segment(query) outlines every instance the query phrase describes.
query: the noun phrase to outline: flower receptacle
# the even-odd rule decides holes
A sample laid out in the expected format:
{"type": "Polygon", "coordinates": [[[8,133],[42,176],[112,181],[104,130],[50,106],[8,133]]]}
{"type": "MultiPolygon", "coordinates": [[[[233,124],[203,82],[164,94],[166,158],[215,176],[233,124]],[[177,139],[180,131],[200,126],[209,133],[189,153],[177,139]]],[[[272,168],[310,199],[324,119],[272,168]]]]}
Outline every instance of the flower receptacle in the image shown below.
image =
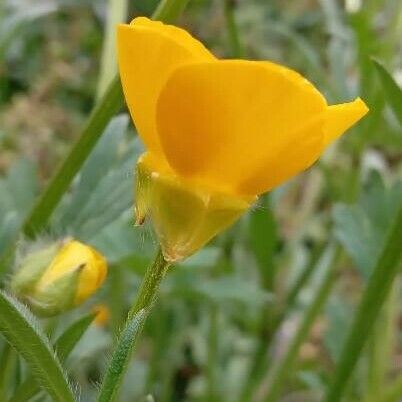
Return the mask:
{"type": "Polygon", "coordinates": [[[139,197],[140,207],[135,210],[146,211],[151,217],[155,230],[160,242],[165,259],[172,262],[181,260],[189,256],[202,247],[217,234],[232,224],[250,207],[250,200],[234,195],[206,189],[201,186],[192,186],[173,175],[152,171],[148,166],[146,170],[141,162],[137,172],[137,197],[139,197]],[[146,186],[142,188],[144,180],[144,171],[147,175],[146,186]]]}

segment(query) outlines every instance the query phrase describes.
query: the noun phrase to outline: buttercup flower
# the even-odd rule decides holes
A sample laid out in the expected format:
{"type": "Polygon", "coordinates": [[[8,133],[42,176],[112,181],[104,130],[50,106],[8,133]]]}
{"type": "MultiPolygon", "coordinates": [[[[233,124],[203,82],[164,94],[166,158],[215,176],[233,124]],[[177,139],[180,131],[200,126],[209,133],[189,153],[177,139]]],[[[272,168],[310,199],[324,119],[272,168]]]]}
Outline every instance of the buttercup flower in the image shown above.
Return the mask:
{"type": "Polygon", "coordinates": [[[254,202],[257,196],[272,189],[312,165],[329,144],[367,113],[368,109],[360,97],[352,102],[329,106],[319,91],[307,80],[291,69],[266,61],[218,60],[199,42],[182,29],[141,17],[133,20],[131,24],[118,25],[118,54],[120,73],[126,101],[139,134],[148,151],[141,156],[137,165],[137,187],[136,204],[137,222],[141,223],[147,214],[151,216],[166,259],[174,261],[186,257],[201,247],[216,234],[231,224],[254,202]]]}
{"type": "Polygon", "coordinates": [[[21,263],[19,269],[12,278],[11,287],[16,296],[25,301],[38,315],[49,316],[58,314],[80,304],[90,296],[102,285],[107,273],[107,264],[105,258],[91,247],[75,240],[68,240],[54,243],[44,249],[28,254],[21,263]]]}

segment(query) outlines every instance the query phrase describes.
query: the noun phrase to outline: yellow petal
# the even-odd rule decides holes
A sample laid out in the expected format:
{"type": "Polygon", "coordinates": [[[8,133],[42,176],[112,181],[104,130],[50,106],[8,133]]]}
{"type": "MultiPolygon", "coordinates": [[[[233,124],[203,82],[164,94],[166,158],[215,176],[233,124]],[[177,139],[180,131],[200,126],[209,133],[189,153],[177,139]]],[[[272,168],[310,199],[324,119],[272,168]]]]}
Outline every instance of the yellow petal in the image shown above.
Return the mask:
{"type": "Polygon", "coordinates": [[[156,133],[155,120],[155,111],[157,98],[161,89],[172,71],[179,66],[189,62],[207,60],[214,60],[213,56],[203,45],[184,30],[140,17],[135,19],[130,25],[122,24],[118,26],[117,37],[118,58],[121,80],[126,100],[139,134],[149,150],[156,154],[161,156],[159,140],[156,133]]]}
{"type": "Polygon", "coordinates": [[[320,118],[327,107],[325,100],[313,86],[295,72],[272,63],[234,60],[196,63],[179,67],[171,75],[162,91],[158,101],[157,122],[161,143],[169,164],[181,176],[197,180],[209,186],[228,191],[256,194],[267,190],[278,183],[278,179],[286,178],[300,170],[315,157],[322,144],[323,137],[320,118]]]}
{"type": "Polygon", "coordinates": [[[75,300],[76,304],[80,303],[90,295],[101,285],[105,278],[107,273],[107,264],[105,258],[93,248],[75,240],[71,240],[66,243],[57,254],[44,274],[38,283],[38,287],[43,289],[50,285],[62,277],[76,271],[80,268],[82,269],[80,274],[76,296],[75,300]]]}
{"type": "Polygon", "coordinates": [[[326,113],[324,124],[324,136],[325,134],[324,144],[328,145],[335,140],[354,124],[362,118],[369,110],[364,101],[358,98],[351,102],[329,106],[326,113]]]}
{"type": "Polygon", "coordinates": [[[80,304],[87,298],[91,295],[101,286],[105,279],[107,274],[107,263],[104,257],[94,249],[88,246],[90,255],[88,255],[88,259],[87,264],[81,273],[79,280],[75,301],[76,305],[80,304]]]}
{"type": "Polygon", "coordinates": [[[239,185],[239,192],[247,194],[260,194],[268,191],[284,182],[312,165],[318,158],[322,152],[323,148],[323,137],[322,133],[323,121],[323,115],[320,114],[310,120],[289,136],[290,140],[282,145],[282,149],[275,154],[270,154],[257,169],[250,173],[248,178],[239,185]]]}

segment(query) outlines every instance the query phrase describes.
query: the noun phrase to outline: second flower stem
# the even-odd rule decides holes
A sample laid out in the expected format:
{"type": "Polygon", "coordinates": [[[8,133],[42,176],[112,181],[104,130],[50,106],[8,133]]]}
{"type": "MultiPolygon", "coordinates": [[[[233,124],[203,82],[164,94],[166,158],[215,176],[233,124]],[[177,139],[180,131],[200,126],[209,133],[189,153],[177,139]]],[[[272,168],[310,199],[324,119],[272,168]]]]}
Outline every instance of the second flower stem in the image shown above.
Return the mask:
{"type": "Polygon", "coordinates": [[[144,277],[136,299],[132,307],[129,312],[129,317],[131,318],[141,310],[144,309],[149,310],[153,303],[156,298],[159,286],[170,264],[164,257],[161,250],[159,249],[154,261],[148,268],[146,272],[144,277]]]}

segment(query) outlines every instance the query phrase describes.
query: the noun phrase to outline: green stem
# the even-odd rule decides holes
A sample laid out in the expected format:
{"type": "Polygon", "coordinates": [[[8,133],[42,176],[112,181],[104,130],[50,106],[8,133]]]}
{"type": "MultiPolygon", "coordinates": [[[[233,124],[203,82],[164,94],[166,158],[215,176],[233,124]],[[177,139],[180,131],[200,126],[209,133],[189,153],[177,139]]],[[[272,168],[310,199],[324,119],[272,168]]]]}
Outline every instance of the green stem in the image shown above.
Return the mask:
{"type": "Polygon", "coordinates": [[[237,58],[241,58],[244,54],[243,48],[241,44],[237,25],[234,12],[236,4],[236,0],[224,0],[224,12],[229,42],[231,52],[231,56],[237,58]]]}
{"type": "Polygon", "coordinates": [[[143,309],[149,310],[156,298],[159,286],[169,267],[170,263],[165,260],[163,256],[162,251],[159,249],[155,259],[153,263],[149,266],[146,272],[144,277],[136,299],[132,307],[129,312],[129,318],[133,317],[136,314],[143,309]]]}
{"type": "Polygon", "coordinates": [[[158,6],[153,15],[153,19],[162,21],[166,23],[169,23],[175,20],[183,11],[188,4],[189,0],[161,0],[158,6]]]}
{"type": "Polygon", "coordinates": [[[395,281],[393,288],[375,325],[372,335],[369,340],[369,346],[368,350],[369,354],[368,374],[366,395],[364,399],[365,402],[375,402],[380,401],[386,383],[387,375],[394,348],[394,337],[397,319],[399,312],[397,308],[398,304],[399,289],[397,281],[395,281]]]}
{"type": "Polygon", "coordinates": [[[402,202],[401,202],[394,220],[387,237],[382,251],[376,263],[372,274],[369,279],[363,294],[354,319],[343,346],[340,358],[335,370],[332,383],[328,390],[325,400],[325,402],[339,402],[342,397],[349,379],[359,358],[361,352],[370,333],[383,304],[387,297],[398,272],[400,258],[402,250],[401,246],[402,230],[402,202]]]}
{"type": "Polygon", "coordinates": [[[101,98],[112,81],[117,72],[116,51],[116,26],[117,24],[125,21],[127,17],[127,0],[108,0],[107,18],[101,59],[100,68],[100,72],[97,91],[97,99],[101,98]]]}
{"type": "Polygon", "coordinates": [[[121,384],[133,353],[135,351],[136,343],[140,336],[145,322],[148,315],[156,298],[159,286],[170,264],[164,258],[161,250],[159,250],[154,261],[147,269],[135,301],[129,312],[124,328],[119,337],[115,346],[109,366],[104,377],[97,401],[100,402],[114,402],[118,397],[121,384]]]}
{"type": "Polygon", "coordinates": [[[284,355],[274,366],[269,380],[264,385],[262,392],[265,396],[262,400],[265,402],[273,402],[277,400],[294,363],[297,358],[300,347],[309,335],[311,327],[328,298],[332,289],[334,282],[334,276],[336,263],[340,252],[340,247],[329,246],[324,257],[326,259],[324,268],[325,272],[311,303],[304,313],[301,321],[294,336],[291,341],[284,355]],[[268,390],[265,395],[265,388],[268,390]]]}

